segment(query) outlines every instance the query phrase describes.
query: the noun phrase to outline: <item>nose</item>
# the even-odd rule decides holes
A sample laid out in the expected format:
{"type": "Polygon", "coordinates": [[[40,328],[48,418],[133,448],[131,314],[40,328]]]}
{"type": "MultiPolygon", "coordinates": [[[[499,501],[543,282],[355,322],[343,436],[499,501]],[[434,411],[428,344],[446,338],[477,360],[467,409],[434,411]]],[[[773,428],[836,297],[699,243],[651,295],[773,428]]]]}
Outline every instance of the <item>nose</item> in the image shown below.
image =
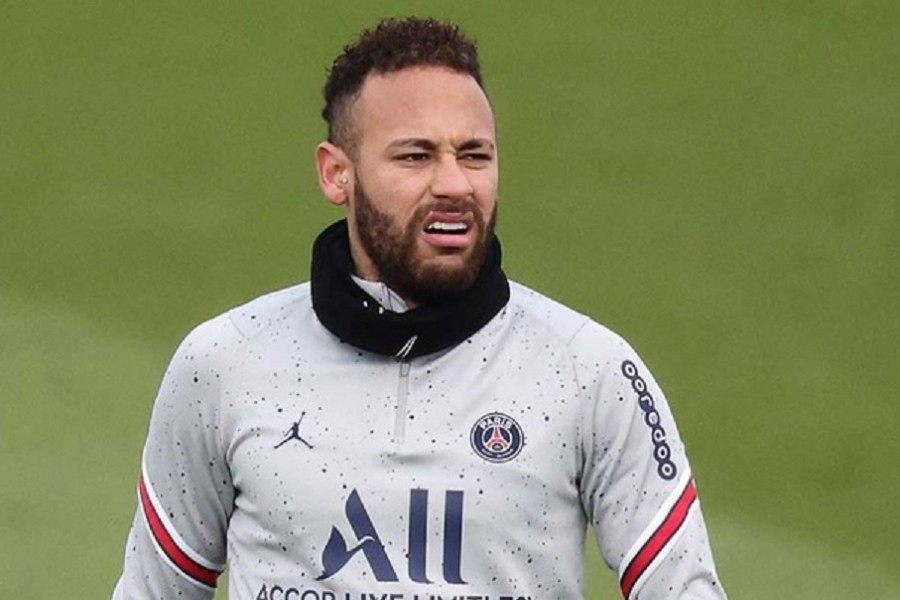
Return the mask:
{"type": "Polygon", "coordinates": [[[473,194],[474,188],[465,170],[459,163],[455,155],[447,152],[435,166],[431,186],[431,194],[437,198],[460,199],[467,198],[473,194]]]}

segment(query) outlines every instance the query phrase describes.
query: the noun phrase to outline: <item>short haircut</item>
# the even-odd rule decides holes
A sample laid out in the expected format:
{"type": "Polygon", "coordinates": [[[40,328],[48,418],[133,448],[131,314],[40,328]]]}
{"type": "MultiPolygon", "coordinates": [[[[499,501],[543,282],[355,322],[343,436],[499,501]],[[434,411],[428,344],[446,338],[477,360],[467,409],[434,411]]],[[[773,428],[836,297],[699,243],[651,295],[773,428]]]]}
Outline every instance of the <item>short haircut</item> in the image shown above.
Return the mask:
{"type": "Polygon", "coordinates": [[[439,66],[470,76],[484,89],[481,76],[476,44],[455,25],[428,18],[411,17],[403,19],[384,19],[373,28],[363,31],[354,42],[344,47],[342,54],[334,60],[323,90],[325,102],[322,115],[328,125],[328,141],[354,154],[357,140],[351,109],[358,97],[367,76],[372,73],[389,73],[416,66],[439,66]]]}

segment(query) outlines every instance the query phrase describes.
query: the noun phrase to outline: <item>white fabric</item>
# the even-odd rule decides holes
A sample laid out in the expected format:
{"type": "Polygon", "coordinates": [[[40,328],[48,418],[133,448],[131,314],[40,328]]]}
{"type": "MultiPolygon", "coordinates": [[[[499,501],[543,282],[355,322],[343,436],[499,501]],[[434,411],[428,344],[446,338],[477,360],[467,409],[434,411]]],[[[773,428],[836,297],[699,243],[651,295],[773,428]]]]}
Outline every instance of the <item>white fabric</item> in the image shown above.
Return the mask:
{"type": "MultiPolygon", "coordinates": [[[[230,598],[261,600],[345,600],[368,597],[413,600],[435,597],[565,599],[582,598],[584,535],[592,523],[602,555],[611,568],[623,573],[625,557],[638,555],[635,544],[652,536],[691,470],[665,397],[631,346],[603,326],[519,284],[513,283],[509,305],[469,340],[449,350],[409,361],[369,354],[337,340],[316,320],[307,283],[256,299],[196,328],[176,351],[157,397],[144,453],[145,475],[178,538],[211,565],[228,561],[230,598]],[[472,442],[473,429],[493,412],[512,419],[518,426],[498,430],[508,443],[517,429],[524,441],[515,456],[495,462],[484,457],[472,442]],[[646,408],[647,394],[657,415],[649,419],[662,431],[677,478],[663,479],[646,408]]],[[[699,506],[692,506],[683,526],[631,592],[631,598],[723,599],[699,506]]],[[[212,595],[170,565],[152,542],[139,507],[114,599],[208,598],[212,595]]]]}

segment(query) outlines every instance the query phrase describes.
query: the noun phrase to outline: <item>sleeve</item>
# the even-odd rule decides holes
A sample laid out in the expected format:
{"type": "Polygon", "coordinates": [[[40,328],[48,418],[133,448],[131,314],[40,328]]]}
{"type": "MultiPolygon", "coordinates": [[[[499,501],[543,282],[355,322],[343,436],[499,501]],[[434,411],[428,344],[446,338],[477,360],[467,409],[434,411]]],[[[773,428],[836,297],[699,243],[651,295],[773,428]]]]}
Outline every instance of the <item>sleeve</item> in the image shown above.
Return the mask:
{"type": "Polygon", "coordinates": [[[686,599],[699,600],[725,599],[726,595],[717,575],[693,476],[671,411],[663,393],[642,361],[625,341],[605,330],[579,334],[581,364],[579,370],[593,374],[587,378],[583,438],[584,463],[580,491],[586,513],[594,529],[600,551],[608,565],[616,571],[623,596],[628,600],[686,599]]]}
{"type": "Polygon", "coordinates": [[[219,419],[220,370],[216,366],[215,324],[206,324],[191,333],[177,350],[165,375],[156,399],[142,456],[141,471],[137,488],[137,510],[126,545],[123,571],[113,593],[113,600],[159,600],[177,598],[196,600],[212,598],[226,559],[226,531],[235,495],[220,436],[219,419]]]}

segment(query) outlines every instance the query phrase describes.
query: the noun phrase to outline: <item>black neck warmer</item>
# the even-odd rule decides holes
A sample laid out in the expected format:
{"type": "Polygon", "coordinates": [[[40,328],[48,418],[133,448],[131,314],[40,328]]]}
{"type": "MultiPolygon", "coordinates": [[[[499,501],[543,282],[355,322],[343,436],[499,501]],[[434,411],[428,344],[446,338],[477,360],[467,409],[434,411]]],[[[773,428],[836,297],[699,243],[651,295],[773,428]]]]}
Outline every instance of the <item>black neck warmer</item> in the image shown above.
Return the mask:
{"type": "Polygon", "coordinates": [[[369,352],[401,358],[413,358],[445,349],[460,343],[479,330],[507,304],[510,294],[508,282],[500,267],[501,253],[499,241],[493,237],[487,258],[473,286],[462,294],[439,304],[424,305],[403,313],[388,311],[358,286],[351,277],[352,262],[346,220],[341,220],[326,228],[316,239],[313,248],[311,279],[313,308],[320,322],[339,339],[369,352]]]}

